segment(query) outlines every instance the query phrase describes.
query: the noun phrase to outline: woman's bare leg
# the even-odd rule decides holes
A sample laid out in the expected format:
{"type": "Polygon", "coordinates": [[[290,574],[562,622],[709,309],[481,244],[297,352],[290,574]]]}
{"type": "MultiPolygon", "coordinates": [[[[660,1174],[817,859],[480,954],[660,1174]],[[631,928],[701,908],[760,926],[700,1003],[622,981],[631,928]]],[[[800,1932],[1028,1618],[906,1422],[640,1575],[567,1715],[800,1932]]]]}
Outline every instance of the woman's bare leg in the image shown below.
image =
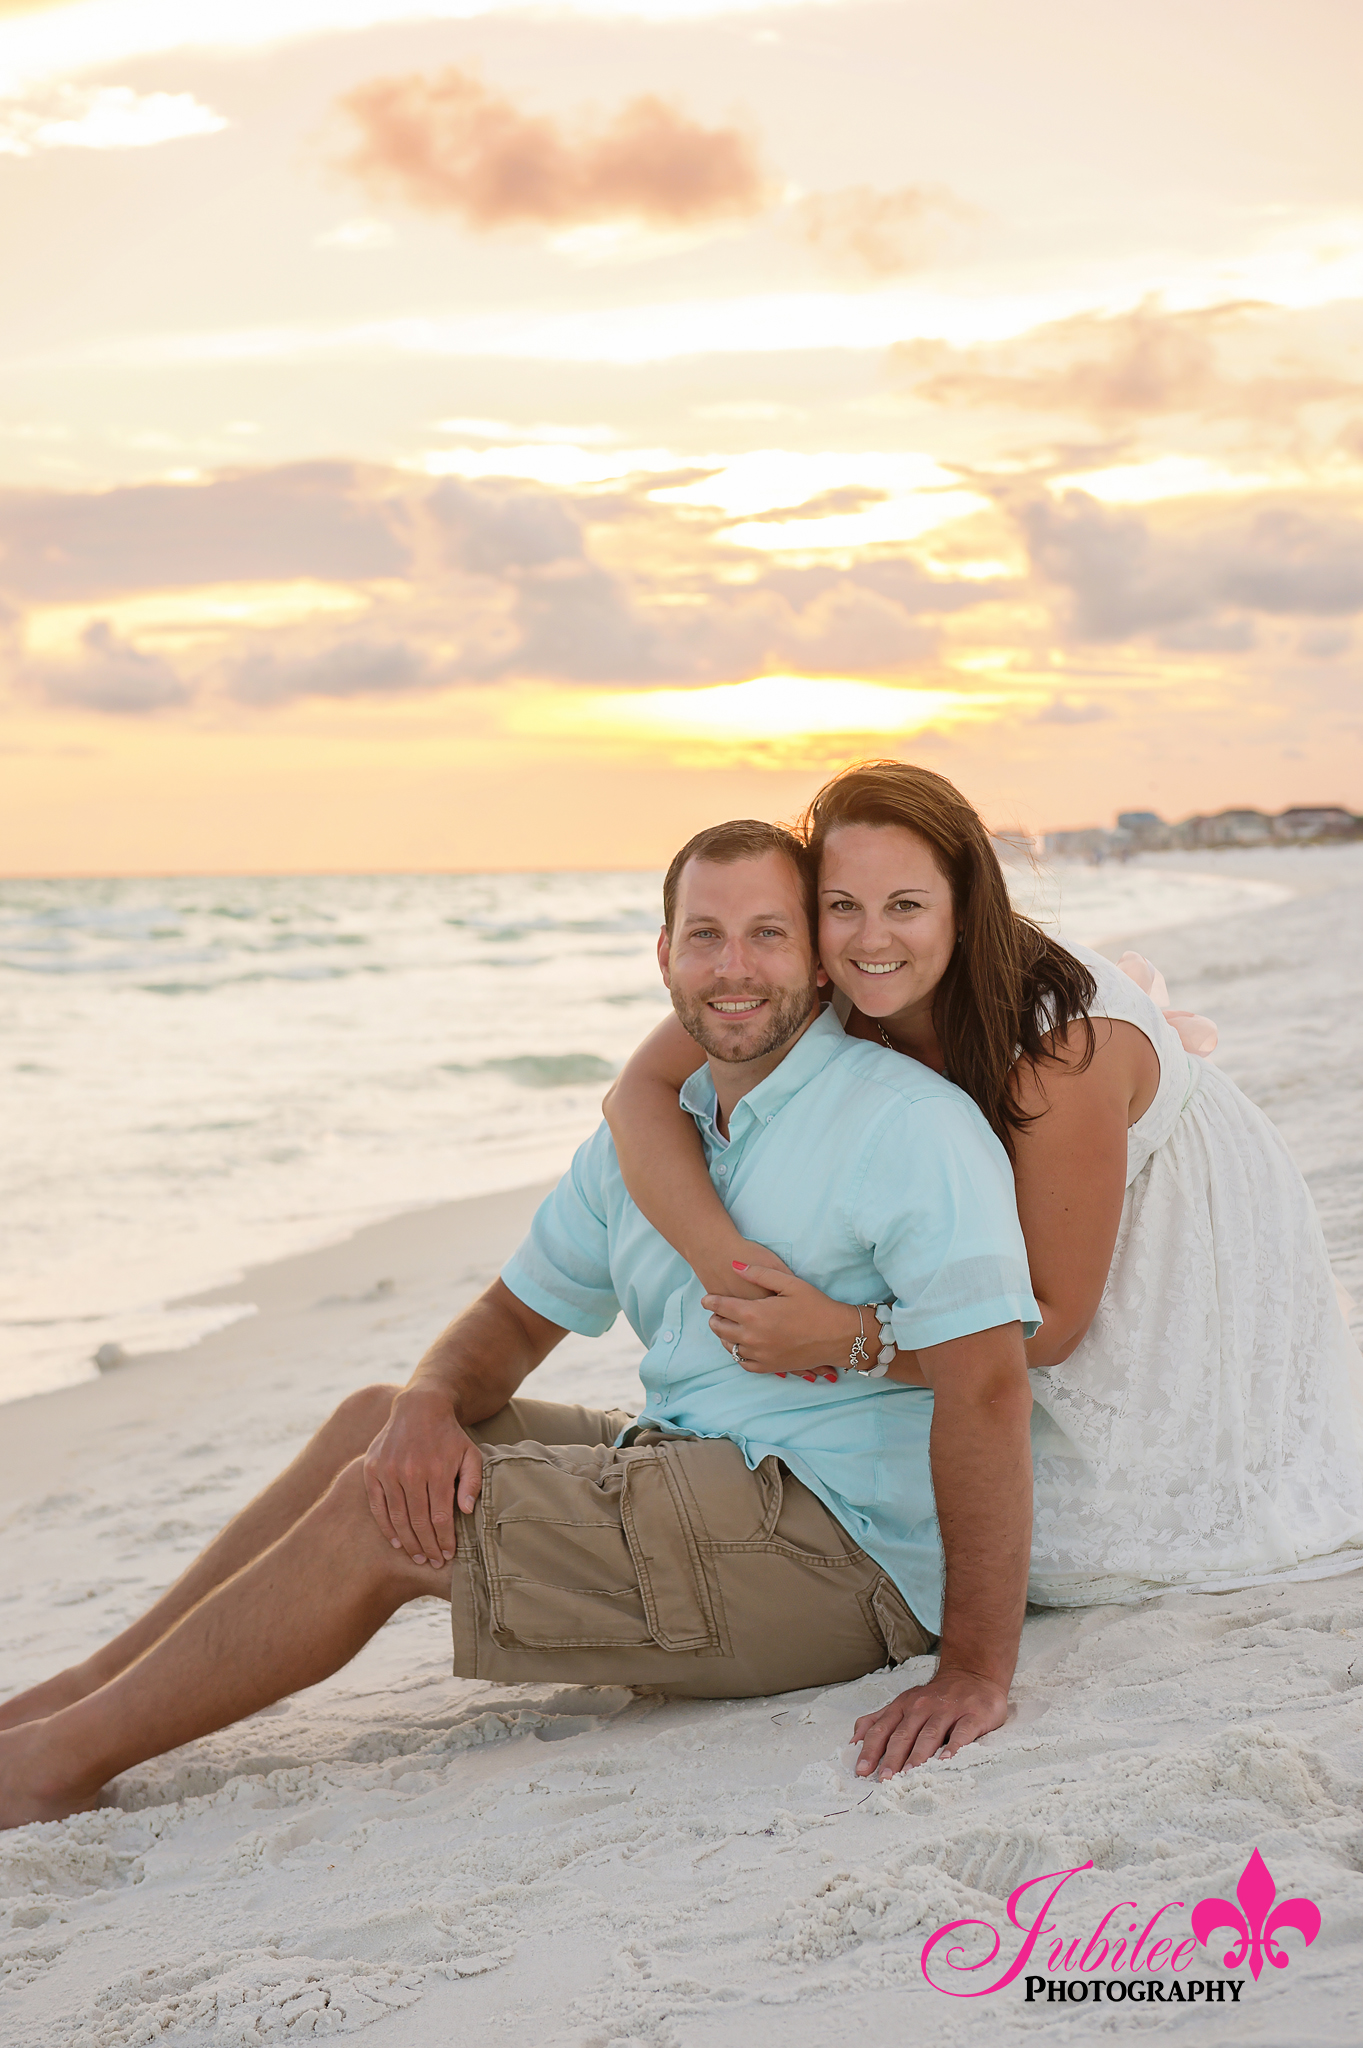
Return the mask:
{"type": "Polygon", "coordinates": [[[385,1424],[398,1386],[374,1385],[347,1396],[288,1467],[225,1527],[176,1581],[142,1616],[90,1657],[0,1704],[0,1730],[49,1716],[101,1688],[144,1654],[213,1590],[269,1549],[314,1506],[345,1467],[364,1453],[385,1424]]]}
{"type": "Polygon", "coordinates": [[[273,1546],[209,1594],[138,1660],[97,1691],[46,1718],[0,1733],[0,1828],[59,1818],[92,1805],[107,1780],[140,1762],[229,1724],[330,1675],[350,1660],[391,1614],[412,1598],[449,1595],[451,1568],[419,1567],[385,1541],[371,1516],[359,1458],[349,1464],[320,1501],[273,1546]]]}

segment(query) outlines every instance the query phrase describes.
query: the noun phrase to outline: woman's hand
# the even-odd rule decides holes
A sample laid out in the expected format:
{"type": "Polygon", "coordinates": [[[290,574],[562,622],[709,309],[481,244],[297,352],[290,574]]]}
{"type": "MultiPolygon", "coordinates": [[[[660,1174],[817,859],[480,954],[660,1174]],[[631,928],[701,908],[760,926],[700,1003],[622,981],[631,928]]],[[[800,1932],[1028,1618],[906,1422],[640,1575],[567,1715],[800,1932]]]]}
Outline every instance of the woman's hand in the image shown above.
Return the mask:
{"type": "MultiPolygon", "coordinates": [[[[757,1301],[767,1302],[772,1298],[767,1282],[773,1272],[778,1276],[793,1277],[785,1261],[763,1244],[739,1238],[735,1241],[730,1223],[730,1238],[724,1249],[723,1267],[732,1268],[732,1291],[722,1298],[747,1304],[757,1301]]],[[[717,1293],[704,1299],[707,1307],[722,1297],[717,1293]]]]}
{"type": "Polygon", "coordinates": [[[711,1313],[709,1326],[731,1352],[736,1345],[745,1371],[781,1375],[795,1372],[812,1381],[822,1377],[834,1382],[839,1367],[846,1366],[859,1329],[865,1329],[869,1347],[877,1335],[875,1314],[833,1300],[780,1265],[734,1262],[736,1271],[746,1283],[763,1290],[763,1299],[746,1300],[730,1295],[706,1294],[702,1303],[711,1313]]]}

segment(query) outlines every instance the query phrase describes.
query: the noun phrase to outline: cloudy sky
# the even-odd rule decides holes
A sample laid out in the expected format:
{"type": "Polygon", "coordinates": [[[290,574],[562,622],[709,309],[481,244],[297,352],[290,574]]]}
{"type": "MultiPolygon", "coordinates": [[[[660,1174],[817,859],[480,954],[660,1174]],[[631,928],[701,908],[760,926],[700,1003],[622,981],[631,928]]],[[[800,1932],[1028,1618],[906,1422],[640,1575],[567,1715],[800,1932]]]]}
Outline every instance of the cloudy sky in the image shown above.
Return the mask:
{"type": "Polygon", "coordinates": [[[607,0],[534,8],[487,0],[0,0],[0,869],[12,872],[650,864],[715,815],[789,815],[829,768],[864,753],[903,753],[951,774],[1001,827],[1107,823],[1115,810],[1363,802],[1363,157],[1356,142],[1363,13],[1352,0],[914,0],[727,6],[719,0],[607,0]]]}

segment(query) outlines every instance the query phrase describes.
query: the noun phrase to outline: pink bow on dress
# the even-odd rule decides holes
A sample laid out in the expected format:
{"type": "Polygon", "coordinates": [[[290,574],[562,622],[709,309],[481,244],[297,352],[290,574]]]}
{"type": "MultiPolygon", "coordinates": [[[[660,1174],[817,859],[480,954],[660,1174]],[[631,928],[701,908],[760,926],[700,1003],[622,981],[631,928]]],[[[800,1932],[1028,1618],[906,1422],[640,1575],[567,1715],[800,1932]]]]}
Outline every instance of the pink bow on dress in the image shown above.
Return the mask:
{"type": "Polygon", "coordinates": [[[1151,998],[1178,1034],[1185,1049],[1203,1058],[1214,1050],[1218,1041],[1217,1026],[1208,1018],[1189,1011],[1169,1008],[1169,992],[1162,973],[1144,956],[1134,951],[1126,951],[1117,962],[1118,968],[1151,998]]]}

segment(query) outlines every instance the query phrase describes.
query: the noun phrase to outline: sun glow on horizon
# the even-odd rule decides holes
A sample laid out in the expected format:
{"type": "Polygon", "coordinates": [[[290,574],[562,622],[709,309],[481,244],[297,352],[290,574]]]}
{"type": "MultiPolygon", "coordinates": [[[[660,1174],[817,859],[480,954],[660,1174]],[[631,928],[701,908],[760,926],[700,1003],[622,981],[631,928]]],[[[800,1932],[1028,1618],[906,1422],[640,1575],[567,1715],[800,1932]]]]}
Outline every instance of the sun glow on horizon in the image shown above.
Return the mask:
{"type": "MultiPolygon", "coordinates": [[[[984,716],[1003,700],[996,696],[913,686],[875,684],[853,679],[771,674],[740,682],[683,689],[624,690],[558,698],[566,728],[630,741],[711,741],[718,749],[733,743],[785,742],[819,737],[905,736],[945,719],[956,721],[984,716]]],[[[537,717],[548,709],[539,699],[537,717]]]]}

